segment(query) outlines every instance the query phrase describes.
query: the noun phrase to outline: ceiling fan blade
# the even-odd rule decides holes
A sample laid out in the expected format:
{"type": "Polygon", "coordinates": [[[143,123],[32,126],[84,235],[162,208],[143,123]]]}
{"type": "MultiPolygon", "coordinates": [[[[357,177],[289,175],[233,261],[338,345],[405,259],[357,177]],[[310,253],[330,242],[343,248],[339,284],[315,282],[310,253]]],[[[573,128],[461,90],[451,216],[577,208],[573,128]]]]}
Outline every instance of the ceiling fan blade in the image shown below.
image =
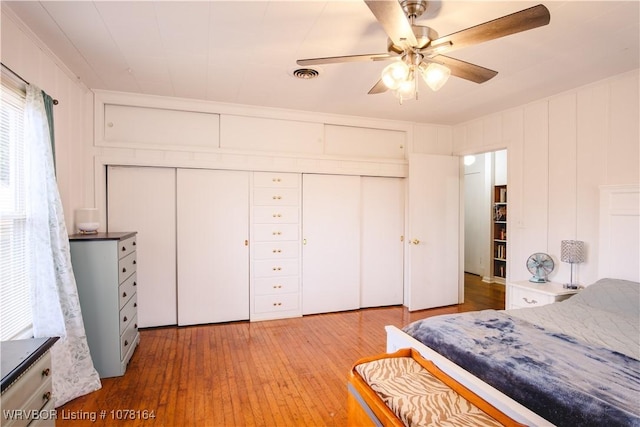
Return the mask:
{"type": "Polygon", "coordinates": [[[383,82],[381,78],[369,91],[368,94],[376,94],[385,92],[389,89],[387,87],[383,82]]]}
{"type": "Polygon", "coordinates": [[[369,61],[381,61],[390,59],[395,57],[398,55],[387,53],[381,53],[379,54],[372,54],[356,55],[342,56],[318,58],[303,59],[295,61],[297,64],[303,66],[326,64],[350,62],[369,61]]]}
{"type": "Polygon", "coordinates": [[[477,83],[483,83],[489,80],[499,73],[496,71],[473,64],[460,60],[446,56],[438,55],[433,60],[444,65],[450,69],[452,75],[477,83]]]}
{"type": "Polygon", "coordinates": [[[418,43],[413,31],[411,24],[407,18],[399,2],[396,0],[383,1],[379,0],[364,0],[371,11],[382,26],[386,33],[395,45],[400,46],[416,46],[418,43]]]}
{"type": "Polygon", "coordinates": [[[548,8],[541,4],[482,24],[480,24],[440,38],[433,41],[431,45],[438,45],[452,43],[444,50],[449,51],[480,43],[546,25],[550,22],[550,14],[548,8]]]}

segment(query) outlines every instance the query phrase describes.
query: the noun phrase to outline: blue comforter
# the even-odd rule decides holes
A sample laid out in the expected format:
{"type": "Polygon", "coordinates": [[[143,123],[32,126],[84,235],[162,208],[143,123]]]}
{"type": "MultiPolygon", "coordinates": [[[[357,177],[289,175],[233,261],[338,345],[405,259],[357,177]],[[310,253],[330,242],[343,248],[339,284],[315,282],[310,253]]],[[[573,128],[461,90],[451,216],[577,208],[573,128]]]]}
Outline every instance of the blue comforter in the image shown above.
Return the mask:
{"type": "Polygon", "coordinates": [[[404,331],[481,379],[551,422],[559,426],[640,426],[640,362],[626,355],[580,341],[567,335],[547,330],[523,320],[511,316],[501,311],[487,310],[483,311],[433,317],[415,322],[405,327],[404,331]]]}

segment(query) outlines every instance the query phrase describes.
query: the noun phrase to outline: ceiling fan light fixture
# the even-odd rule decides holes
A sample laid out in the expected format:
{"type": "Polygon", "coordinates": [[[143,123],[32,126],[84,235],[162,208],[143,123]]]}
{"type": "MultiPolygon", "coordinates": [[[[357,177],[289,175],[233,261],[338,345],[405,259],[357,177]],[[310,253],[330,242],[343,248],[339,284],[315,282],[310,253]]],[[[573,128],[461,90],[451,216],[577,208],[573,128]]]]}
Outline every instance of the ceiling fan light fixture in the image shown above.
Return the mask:
{"type": "Polygon", "coordinates": [[[408,65],[401,61],[395,61],[384,68],[381,75],[381,78],[383,82],[389,89],[394,90],[398,89],[401,85],[404,82],[409,78],[410,69],[408,65]]]}
{"type": "Polygon", "coordinates": [[[423,62],[419,67],[422,76],[426,84],[434,91],[438,91],[446,83],[449,78],[451,74],[451,70],[443,65],[436,63],[431,63],[427,64],[423,62]]]}

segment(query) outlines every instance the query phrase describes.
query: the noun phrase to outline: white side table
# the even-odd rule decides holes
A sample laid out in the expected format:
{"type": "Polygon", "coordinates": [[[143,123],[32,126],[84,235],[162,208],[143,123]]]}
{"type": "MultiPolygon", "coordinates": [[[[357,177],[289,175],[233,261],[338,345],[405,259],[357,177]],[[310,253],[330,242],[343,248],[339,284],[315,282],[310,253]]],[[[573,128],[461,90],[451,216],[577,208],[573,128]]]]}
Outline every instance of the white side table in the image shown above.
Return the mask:
{"type": "Polygon", "coordinates": [[[519,308],[540,306],[564,300],[579,292],[580,289],[565,289],[562,284],[553,282],[541,283],[535,283],[527,281],[516,281],[514,282],[509,282],[506,287],[506,309],[512,309],[519,308]]]}

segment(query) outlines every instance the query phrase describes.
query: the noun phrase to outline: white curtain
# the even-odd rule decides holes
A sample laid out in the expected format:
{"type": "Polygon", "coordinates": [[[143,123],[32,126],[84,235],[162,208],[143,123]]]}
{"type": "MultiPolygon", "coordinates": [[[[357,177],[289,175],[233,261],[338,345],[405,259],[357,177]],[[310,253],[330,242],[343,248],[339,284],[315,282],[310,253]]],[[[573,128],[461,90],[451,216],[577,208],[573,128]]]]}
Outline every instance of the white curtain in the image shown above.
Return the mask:
{"type": "Polygon", "coordinates": [[[77,397],[101,388],[100,378],[93,365],[86,338],[75,280],[71,263],[68,237],[55,175],[50,136],[42,91],[33,85],[27,85],[25,116],[27,215],[27,240],[30,246],[29,257],[34,337],[61,337],[51,350],[53,378],[53,392],[56,408],[77,397]]]}

